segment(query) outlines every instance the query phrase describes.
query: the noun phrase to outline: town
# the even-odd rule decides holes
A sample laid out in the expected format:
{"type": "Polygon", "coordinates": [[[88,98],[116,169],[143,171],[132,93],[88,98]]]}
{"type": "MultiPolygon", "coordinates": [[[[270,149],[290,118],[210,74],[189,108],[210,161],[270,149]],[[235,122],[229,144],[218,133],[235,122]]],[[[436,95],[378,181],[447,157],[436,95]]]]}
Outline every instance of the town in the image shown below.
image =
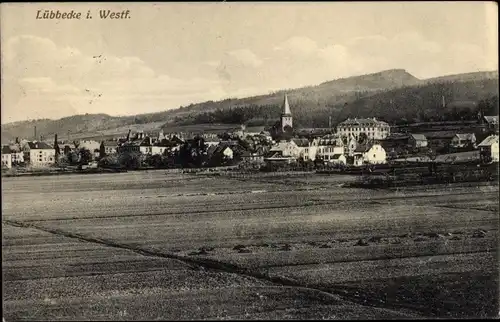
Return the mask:
{"type": "MultiPolygon", "coordinates": [[[[498,134],[498,116],[483,115],[479,110],[476,119],[463,122],[443,122],[440,127],[463,125],[459,131],[435,131],[428,135],[413,132],[409,127],[394,126],[376,118],[348,118],[334,128],[318,129],[296,129],[293,125],[293,107],[285,93],[281,109],[281,117],[272,128],[242,126],[238,131],[203,133],[165,133],[162,129],[154,133],[134,132],[128,131],[127,137],[118,137],[101,141],[91,140],[59,140],[56,133],[53,141],[44,140],[42,134],[39,139],[19,138],[2,148],[2,172],[15,169],[18,173],[45,170],[67,170],[76,171],[91,168],[139,170],[137,169],[202,168],[232,167],[259,170],[335,169],[340,172],[372,166],[380,168],[392,164],[439,161],[447,163],[474,162],[478,164],[491,164],[499,161],[498,134]]],[[[418,125],[431,127],[437,125],[430,123],[418,125]]],[[[38,137],[34,128],[34,138],[38,137]]]]}

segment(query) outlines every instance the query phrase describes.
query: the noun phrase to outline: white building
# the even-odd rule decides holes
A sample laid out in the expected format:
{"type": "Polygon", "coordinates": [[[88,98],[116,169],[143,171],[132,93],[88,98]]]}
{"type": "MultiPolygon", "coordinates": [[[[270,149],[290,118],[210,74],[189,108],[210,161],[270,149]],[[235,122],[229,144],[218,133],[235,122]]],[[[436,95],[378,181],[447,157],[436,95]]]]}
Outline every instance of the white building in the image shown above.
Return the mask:
{"type": "Polygon", "coordinates": [[[480,154],[480,157],[483,162],[498,162],[499,160],[499,136],[497,135],[490,135],[481,142],[478,146],[480,154]]]}
{"type": "Polygon", "coordinates": [[[97,148],[97,151],[100,147],[100,143],[96,141],[92,140],[82,140],[81,142],[80,140],[79,148],[83,148],[87,149],[93,153],[97,148]]]}
{"type": "Polygon", "coordinates": [[[333,137],[329,135],[324,137],[313,140],[313,144],[316,149],[316,153],[315,158],[318,158],[328,162],[329,161],[334,160],[333,157],[338,154],[343,155],[345,152],[344,146],[342,140],[338,137],[333,137]]]}
{"type": "Polygon", "coordinates": [[[53,165],[55,161],[55,149],[44,142],[35,141],[31,142],[28,142],[29,147],[30,163],[32,167],[47,167],[53,165]]]}
{"type": "Polygon", "coordinates": [[[297,160],[301,157],[301,150],[294,141],[281,141],[272,147],[269,151],[268,155],[264,159],[265,162],[285,162],[290,163],[297,160]]]}
{"type": "Polygon", "coordinates": [[[151,146],[151,154],[154,155],[163,155],[168,148],[169,147],[164,146],[155,145],[151,146]]]}
{"type": "Polygon", "coordinates": [[[341,136],[350,137],[351,135],[358,139],[361,133],[365,133],[368,139],[373,140],[380,140],[386,138],[390,133],[390,127],[388,123],[371,118],[355,118],[353,119],[349,118],[341,123],[337,126],[337,135],[341,136]]]}
{"type": "Polygon", "coordinates": [[[345,156],[342,154],[336,154],[332,156],[328,162],[333,164],[342,165],[346,165],[347,161],[345,156]]]}
{"type": "Polygon", "coordinates": [[[464,147],[468,145],[475,146],[476,140],[475,134],[473,133],[465,133],[461,134],[455,134],[451,141],[450,146],[455,148],[459,148],[464,147]]]}
{"type": "Polygon", "coordinates": [[[107,155],[116,154],[117,152],[118,145],[116,141],[105,141],[104,144],[105,154],[107,155]]]}
{"type": "Polygon", "coordinates": [[[11,151],[9,147],[10,146],[3,146],[2,149],[1,154],[1,158],[2,168],[6,167],[7,168],[12,168],[12,158],[11,151]]]}
{"type": "Polygon", "coordinates": [[[369,144],[365,145],[359,145],[354,152],[353,158],[354,156],[353,165],[358,166],[365,164],[382,164],[386,163],[387,155],[386,157],[386,152],[383,147],[379,144],[369,144]]]}

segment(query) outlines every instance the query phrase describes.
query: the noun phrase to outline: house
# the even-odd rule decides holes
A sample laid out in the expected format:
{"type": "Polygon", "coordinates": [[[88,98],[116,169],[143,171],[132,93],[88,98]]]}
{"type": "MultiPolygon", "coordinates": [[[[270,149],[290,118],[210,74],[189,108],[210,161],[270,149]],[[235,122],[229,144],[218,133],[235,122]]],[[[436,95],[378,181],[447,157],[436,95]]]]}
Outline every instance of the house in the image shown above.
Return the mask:
{"type": "Polygon", "coordinates": [[[46,143],[44,142],[35,141],[27,143],[29,147],[29,155],[30,163],[32,167],[47,167],[55,163],[55,149],[46,143]]]}
{"type": "Polygon", "coordinates": [[[295,159],[299,159],[301,150],[293,140],[289,140],[291,141],[281,141],[276,144],[272,146],[269,152],[281,152],[281,154],[285,157],[291,157],[295,159]]]}
{"type": "Polygon", "coordinates": [[[476,140],[476,136],[472,133],[464,133],[462,134],[455,134],[451,140],[450,146],[454,148],[461,148],[467,146],[475,146],[476,140]]]}
{"type": "Polygon", "coordinates": [[[118,145],[116,141],[104,141],[104,146],[105,154],[108,155],[117,153],[117,151],[118,145]]]}
{"type": "MultiPolygon", "coordinates": [[[[66,143],[64,144],[58,144],[60,153],[62,155],[66,155],[73,151],[76,151],[77,149],[74,143],[66,143]]],[[[92,151],[91,149],[90,151],[92,151]]]]}
{"type": "Polygon", "coordinates": [[[498,162],[499,160],[499,136],[497,135],[491,135],[486,138],[478,145],[480,156],[481,161],[486,163],[493,162],[498,162]]]}
{"type": "Polygon", "coordinates": [[[100,147],[100,143],[96,141],[92,140],[82,140],[81,142],[80,140],[79,148],[83,148],[87,149],[92,152],[96,150],[97,149],[98,151],[100,147]]]}
{"type": "Polygon", "coordinates": [[[410,134],[408,138],[408,144],[411,145],[412,148],[424,148],[428,146],[427,138],[422,134],[410,134]]]}
{"type": "Polygon", "coordinates": [[[142,141],[141,141],[139,145],[139,149],[142,154],[149,155],[147,154],[151,155],[152,153],[152,147],[151,138],[149,137],[144,137],[142,141]]]}
{"type": "Polygon", "coordinates": [[[24,163],[24,154],[22,149],[20,143],[16,143],[9,146],[11,153],[12,165],[21,164],[19,163],[24,163]]]}
{"type": "Polygon", "coordinates": [[[264,161],[267,163],[291,163],[295,161],[300,158],[301,153],[300,149],[294,141],[290,140],[291,141],[281,141],[272,147],[271,148],[266,156],[265,155],[264,161]]]}
{"type": "Polygon", "coordinates": [[[337,126],[337,135],[342,136],[350,137],[351,135],[358,139],[362,133],[366,134],[367,138],[373,140],[378,140],[386,138],[390,133],[390,128],[389,124],[383,121],[378,120],[375,118],[355,118],[353,119],[349,118],[341,123],[337,126]]]}
{"type": "Polygon", "coordinates": [[[483,116],[481,120],[481,123],[485,125],[487,129],[498,131],[499,127],[499,117],[498,115],[496,116],[483,116]]]}
{"type": "Polygon", "coordinates": [[[3,146],[1,152],[1,158],[2,168],[12,168],[12,159],[11,150],[9,146],[3,146]]]}
{"type": "Polygon", "coordinates": [[[263,147],[259,147],[254,151],[250,151],[246,150],[242,152],[241,157],[242,164],[243,163],[263,163],[264,161],[265,150],[263,147]]]}
{"type": "Polygon", "coordinates": [[[118,147],[117,148],[117,152],[121,154],[122,153],[139,153],[141,152],[140,147],[140,141],[136,141],[134,142],[130,142],[124,143],[118,147]]]}
{"type": "Polygon", "coordinates": [[[334,156],[339,154],[343,155],[345,151],[344,146],[340,138],[336,137],[328,136],[323,136],[325,137],[314,139],[313,144],[316,149],[316,153],[315,158],[312,158],[312,160],[319,159],[326,161],[333,161],[334,156]]]}
{"type": "Polygon", "coordinates": [[[357,139],[354,135],[350,135],[347,140],[347,148],[345,152],[347,153],[347,155],[352,157],[353,156],[358,145],[357,139]]]}
{"type": "Polygon", "coordinates": [[[234,158],[234,152],[230,145],[226,143],[222,143],[216,146],[212,146],[207,149],[207,154],[209,161],[208,160],[209,165],[214,166],[218,166],[226,164],[228,162],[232,161],[234,158]]]}
{"type": "Polygon", "coordinates": [[[315,153],[316,147],[312,146],[308,139],[302,138],[295,138],[291,140],[298,148],[299,150],[299,158],[304,161],[315,160],[315,153]]]}
{"type": "Polygon", "coordinates": [[[353,165],[358,166],[365,164],[382,164],[386,163],[387,156],[384,148],[379,144],[368,143],[364,145],[358,145],[354,152],[353,157],[353,165]]]}
{"type": "Polygon", "coordinates": [[[173,143],[167,139],[164,138],[159,141],[158,141],[151,146],[151,154],[154,155],[163,155],[173,147],[173,143]]]}
{"type": "Polygon", "coordinates": [[[335,154],[327,161],[330,163],[337,165],[346,165],[347,161],[345,156],[342,154],[335,154]]]}

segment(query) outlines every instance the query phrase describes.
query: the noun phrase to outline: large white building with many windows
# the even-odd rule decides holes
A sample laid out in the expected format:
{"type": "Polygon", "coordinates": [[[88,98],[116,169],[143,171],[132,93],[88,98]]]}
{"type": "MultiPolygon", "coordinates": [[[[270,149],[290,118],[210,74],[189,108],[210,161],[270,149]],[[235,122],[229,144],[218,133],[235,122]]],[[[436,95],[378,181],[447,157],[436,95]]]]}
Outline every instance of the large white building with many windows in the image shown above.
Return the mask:
{"type": "Polygon", "coordinates": [[[32,167],[49,167],[55,163],[55,149],[46,143],[44,142],[39,142],[35,141],[33,142],[28,142],[29,149],[30,163],[32,167]]]}
{"type": "Polygon", "coordinates": [[[337,126],[337,135],[348,137],[352,136],[358,139],[361,133],[365,133],[369,140],[381,140],[387,137],[390,133],[390,128],[389,124],[383,121],[377,120],[374,118],[355,118],[353,119],[349,118],[341,123],[337,126]]]}

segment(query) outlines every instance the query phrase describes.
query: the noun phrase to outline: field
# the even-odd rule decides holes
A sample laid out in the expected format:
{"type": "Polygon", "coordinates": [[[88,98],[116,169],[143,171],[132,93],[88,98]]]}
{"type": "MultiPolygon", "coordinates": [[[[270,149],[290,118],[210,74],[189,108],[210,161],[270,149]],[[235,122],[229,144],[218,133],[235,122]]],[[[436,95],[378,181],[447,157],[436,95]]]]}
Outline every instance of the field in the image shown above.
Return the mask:
{"type": "Polygon", "coordinates": [[[302,173],[285,176],[272,174],[237,175],[167,174],[163,171],[143,171],[127,173],[20,178],[2,178],[2,241],[4,293],[4,315],[5,320],[126,319],[378,319],[446,317],[453,318],[498,316],[498,186],[443,185],[389,190],[369,190],[341,188],[342,183],[354,180],[349,176],[324,176],[302,173]]]}

